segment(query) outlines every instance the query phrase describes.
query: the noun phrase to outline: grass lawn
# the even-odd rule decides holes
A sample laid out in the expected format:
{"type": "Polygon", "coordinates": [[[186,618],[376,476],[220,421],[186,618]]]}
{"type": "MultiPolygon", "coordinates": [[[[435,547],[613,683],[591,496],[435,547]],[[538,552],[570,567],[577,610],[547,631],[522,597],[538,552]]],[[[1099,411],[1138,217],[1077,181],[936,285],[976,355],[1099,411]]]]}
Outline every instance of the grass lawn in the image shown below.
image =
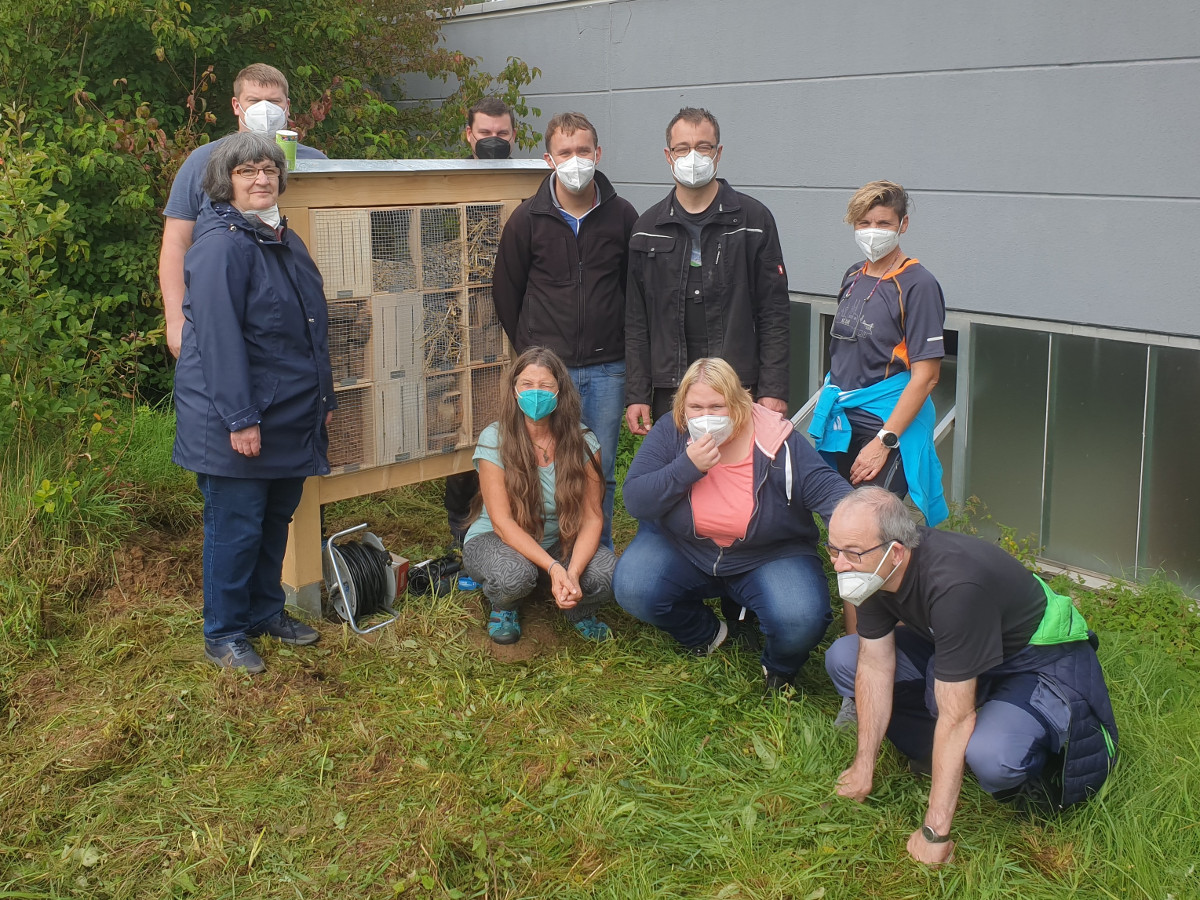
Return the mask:
{"type": "MultiPolygon", "coordinates": [[[[54,636],[0,653],[0,898],[645,898],[1144,898],[1200,898],[1200,713],[1193,695],[1200,681],[1196,619],[1178,593],[1160,584],[1143,591],[1075,592],[1097,631],[1121,730],[1120,766],[1099,798],[1059,820],[1026,820],[992,801],[967,779],[956,824],[957,862],[929,871],[907,860],[904,841],[921,820],[928,782],[912,777],[890,749],[882,757],[874,794],[864,806],[837,799],[832,789],[855,744],[830,726],[838,701],[817,656],[807,664],[792,701],[764,698],[756,656],[724,648],[708,660],[685,657],[665,637],[612,609],[616,641],[588,645],[543,603],[527,607],[525,637],[510,650],[489,644],[478,594],[408,600],[396,625],[363,640],[334,622],[321,623],[322,642],[307,649],[264,643],[268,674],[252,678],[220,672],[203,661],[195,509],[173,520],[156,506],[160,530],[127,540],[79,613],[56,620],[54,636]]],[[[444,525],[436,484],[342,504],[331,511],[330,527],[368,518],[392,550],[424,559],[444,525]]]]}

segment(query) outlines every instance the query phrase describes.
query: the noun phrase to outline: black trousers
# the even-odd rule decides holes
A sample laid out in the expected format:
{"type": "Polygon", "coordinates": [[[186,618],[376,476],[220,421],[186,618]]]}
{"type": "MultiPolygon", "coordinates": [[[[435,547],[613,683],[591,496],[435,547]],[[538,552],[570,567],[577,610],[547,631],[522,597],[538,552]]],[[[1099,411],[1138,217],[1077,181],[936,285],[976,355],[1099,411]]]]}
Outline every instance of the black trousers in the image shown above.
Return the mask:
{"type": "Polygon", "coordinates": [[[468,529],[471,504],[479,489],[479,481],[477,472],[469,471],[448,476],[445,480],[444,506],[446,510],[449,529],[453,537],[461,543],[468,529]]]}

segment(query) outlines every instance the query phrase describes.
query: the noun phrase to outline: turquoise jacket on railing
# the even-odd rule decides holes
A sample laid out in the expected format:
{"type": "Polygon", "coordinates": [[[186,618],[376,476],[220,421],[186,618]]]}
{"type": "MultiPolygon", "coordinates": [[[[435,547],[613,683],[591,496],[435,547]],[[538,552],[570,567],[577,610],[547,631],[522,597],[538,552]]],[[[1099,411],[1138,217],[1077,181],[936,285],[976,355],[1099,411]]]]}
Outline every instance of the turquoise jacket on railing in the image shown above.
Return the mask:
{"type": "MultiPolygon", "coordinates": [[[[906,370],[872,385],[851,391],[844,391],[832,384],[827,374],[807,433],[816,439],[816,448],[829,463],[836,468],[833,455],[848,451],[852,430],[844,409],[860,408],[886,421],[911,377],[906,370]]],[[[942,485],[943,471],[933,443],[936,416],[931,399],[926,398],[915,419],[899,438],[899,449],[912,500],[924,516],[929,527],[935,527],[947,518],[949,512],[942,485]]]]}

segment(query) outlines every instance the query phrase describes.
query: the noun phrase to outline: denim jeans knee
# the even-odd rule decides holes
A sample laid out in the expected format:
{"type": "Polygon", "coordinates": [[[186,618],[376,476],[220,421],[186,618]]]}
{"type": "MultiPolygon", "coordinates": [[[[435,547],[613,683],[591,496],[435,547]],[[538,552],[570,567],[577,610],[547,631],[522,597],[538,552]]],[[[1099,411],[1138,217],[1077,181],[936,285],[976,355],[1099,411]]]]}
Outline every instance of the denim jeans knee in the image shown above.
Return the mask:
{"type": "Polygon", "coordinates": [[[625,378],[625,362],[619,361],[567,368],[580,395],[583,422],[595,435],[599,443],[605,483],[603,506],[604,521],[600,543],[609,549],[613,549],[611,533],[615,488],[615,462],[624,410],[625,378]]]}
{"type": "Polygon", "coordinates": [[[814,555],[806,554],[772,560],[748,572],[723,579],[732,590],[734,599],[757,614],[766,642],[761,661],[768,671],[788,677],[794,676],[823,637],[832,619],[828,586],[820,560],[814,555]]]}
{"type": "Polygon", "coordinates": [[[717,626],[716,616],[703,602],[705,598],[720,596],[721,580],[709,576],[689,561],[676,549],[667,536],[648,523],[642,523],[634,540],[618,560],[613,582],[614,592],[618,604],[635,618],[665,630],[682,645],[689,648],[703,645],[710,641],[717,626]]]}

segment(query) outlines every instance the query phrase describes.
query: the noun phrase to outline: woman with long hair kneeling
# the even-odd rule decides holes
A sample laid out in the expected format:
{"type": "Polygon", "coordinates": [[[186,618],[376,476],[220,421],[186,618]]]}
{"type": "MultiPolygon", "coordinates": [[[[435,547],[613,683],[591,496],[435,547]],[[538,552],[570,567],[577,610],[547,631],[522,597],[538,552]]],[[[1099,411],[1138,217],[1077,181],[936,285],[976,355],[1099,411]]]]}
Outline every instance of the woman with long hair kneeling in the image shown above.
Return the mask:
{"type": "Polygon", "coordinates": [[[611,630],[594,616],[598,607],[609,600],[616,559],[612,551],[600,545],[604,481],[597,438],[582,425],[580,398],[560,357],[545,348],[529,348],[516,359],[507,373],[502,391],[500,420],[483,429],[473,458],[480,478],[481,507],[464,540],[463,568],[480,585],[492,608],[487,629],[494,643],[511,644],[520,639],[518,604],[533,591],[540,577],[548,581],[554,602],[583,637],[590,640],[607,640],[611,630]]]}

